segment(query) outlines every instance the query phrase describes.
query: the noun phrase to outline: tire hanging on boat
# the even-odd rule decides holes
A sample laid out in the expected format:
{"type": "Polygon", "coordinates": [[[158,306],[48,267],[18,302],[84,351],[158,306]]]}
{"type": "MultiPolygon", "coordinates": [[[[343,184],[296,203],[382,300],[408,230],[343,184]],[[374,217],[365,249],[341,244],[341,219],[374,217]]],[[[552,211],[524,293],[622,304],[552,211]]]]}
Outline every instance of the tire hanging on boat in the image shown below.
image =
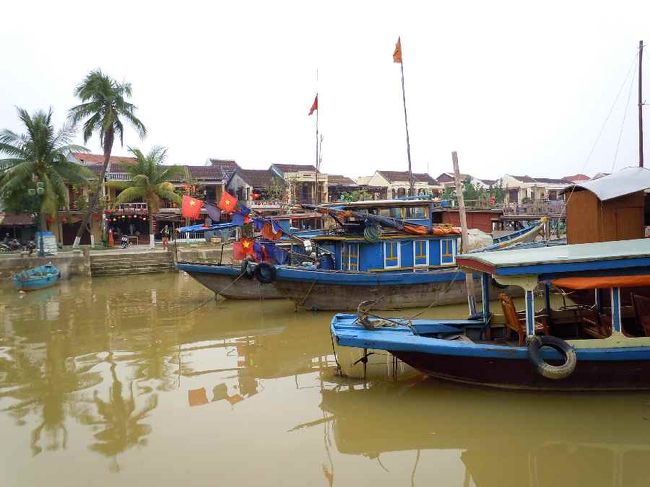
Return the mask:
{"type": "Polygon", "coordinates": [[[250,279],[252,278],[254,274],[254,270],[250,260],[248,259],[244,259],[241,264],[240,276],[246,277],[246,278],[250,279]]]}
{"type": "Polygon", "coordinates": [[[375,243],[379,241],[381,233],[380,228],[376,225],[369,225],[364,228],[363,233],[365,240],[371,243],[375,243]]]}
{"type": "Polygon", "coordinates": [[[274,266],[270,264],[266,263],[261,263],[256,266],[254,271],[254,275],[259,282],[263,284],[268,284],[274,282],[276,278],[276,270],[274,266]]]}
{"type": "Polygon", "coordinates": [[[557,337],[551,336],[534,336],[528,338],[528,357],[535,368],[536,372],[549,379],[558,380],[566,378],[574,372],[577,364],[577,356],[575,350],[565,341],[557,337]],[[548,347],[557,351],[563,356],[564,362],[560,365],[552,365],[544,361],[541,355],[541,347],[548,347]]]}

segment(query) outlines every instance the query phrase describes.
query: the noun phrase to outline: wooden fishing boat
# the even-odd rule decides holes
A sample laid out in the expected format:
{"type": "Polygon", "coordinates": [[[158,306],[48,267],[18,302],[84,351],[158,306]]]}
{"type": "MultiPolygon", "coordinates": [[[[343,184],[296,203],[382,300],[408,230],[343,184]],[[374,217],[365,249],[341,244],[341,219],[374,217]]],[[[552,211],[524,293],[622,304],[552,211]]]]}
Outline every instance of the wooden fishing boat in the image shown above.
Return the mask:
{"type": "Polygon", "coordinates": [[[31,291],[45,288],[55,285],[60,279],[61,275],[59,269],[52,264],[46,264],[26,270],[13,275],[14,284],[17,289],[23,291],[31,291]]]}
{"type": "Polygon", "coordinates": [[[203,285],[217,294],[229,299],[284,299],[283,295],[274,287],[261,284],[258,280],[253,279],[254,264],[247,264],[247,266],[237,265],[180,262],[176,264],[177,269],[187,272],[193,278],[203,285]]]}
{"type": "Polygon", "coordinates": [[[650,299],[634,295],[631,306],[621,305],[621,289],[650,285],[650,239],[630,240],[460,255],[456,260],[462,270],[481,273],[482,310],[480,318],[466,320],[387,320],[362,313],[358,315],[336,315],[330,326],[337,345],[371,349],[386,350],[413,367],[438,378],[470,384],[512,389],[569,390],[603,390],[650,389],[650,299]],[[488,296],[489,286],[492,279],[503,285],[519,287],[525,294],[525,310],[518,314],[508,294],[500,294],[504,315],[502,324],[493,319],[488,296]],[[592,289],[597,303],[592,307],[574,305],[552,310],[550,293],[553,286],[569,289],[592,289]],[[542,289],[545,298],[541,312],[535,310],[535,293],[542,289]],[[514,333],[519,340],[510,339],[514,333]]]}

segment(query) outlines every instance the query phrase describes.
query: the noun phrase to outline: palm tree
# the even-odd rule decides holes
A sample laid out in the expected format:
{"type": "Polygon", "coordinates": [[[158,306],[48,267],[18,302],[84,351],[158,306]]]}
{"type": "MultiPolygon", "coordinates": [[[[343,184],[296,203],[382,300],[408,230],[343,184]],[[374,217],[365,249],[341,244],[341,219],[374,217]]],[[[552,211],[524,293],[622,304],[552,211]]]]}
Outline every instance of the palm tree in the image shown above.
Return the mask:
{"type": "Polygon", "coordinates": [[[130,177],[130,181],[112,181],[107,183],[107,187],[123,190],[115,199],[115,204],[137,201],[144,201],[148,205],[149,221],[150,247],[154,248],[154,233],[153,216],[160,208],[162,200],[169,200],[177,203],[181,203],[181,197],[175,193],[171,180],[184,175],[184,169],[180,166],[163,166],[166,155],[166,149],[162,147],[155,147],[145,156],[139,149],[129,148],[130,152],[136,157],[137,161],[134,165],[127,167],[127,171],[130,177]]]}
{"type": "Polygon", "coordinates": [[[56,215],[57,211],[68,204],[68,191],[66,183],[87,185],[89,178],[93,176],[91,171],[68,160],[68,156],[71,151],[88,151],[83,147],[70,144],[74,134],[72,127],[67,124],[57,132],[52,125],[52,111],[38,111],[31,115],[25,109],[17,108],[19,117],[26,130],[25,134],[19,134],[7,129],[0,132],[0,152],[8,157],[0,160],[0,198],[6,201],[26,203],[30,198],[26,198],[26,191],[35,197],[36,205],[40,214],[39,227],[41,231],[46,230],[45,215],[56,215]]]}
{"type": "Polygon", "coordinates": [[[75,95],[79,97],[83,103],[70,109],[69,117],[75,124],[85,119],[83,126],[84,144],[88,141],[94,132],[98,132],[104,155],[104,162],[99,178],[97,187],[91,199],[72,247],[78,247],[82,234],[88,226],[92,213],[97,210],[97,206],[101,192],[101,186],[104,180],[110,158],[115,136],[119,136],[121,145],[123,145],[123,133],[124,127],[122,118],[131,124],[142,139],[146,134],[146,128],[140,120],[134,114],[136,106],[124,99],[131,96],[132,91],[130,83],[118,83],[100,70],[96,70],[89,73],[86,77],[75,89],[75,95]]]}

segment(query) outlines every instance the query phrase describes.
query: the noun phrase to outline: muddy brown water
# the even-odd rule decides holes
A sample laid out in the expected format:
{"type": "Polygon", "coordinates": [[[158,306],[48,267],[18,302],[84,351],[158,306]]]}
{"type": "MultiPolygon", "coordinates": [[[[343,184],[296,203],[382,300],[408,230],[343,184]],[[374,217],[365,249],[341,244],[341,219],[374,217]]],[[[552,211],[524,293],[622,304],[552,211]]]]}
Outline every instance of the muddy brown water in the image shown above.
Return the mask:
{"type": "MultiPolygon", "coordinates": [[[[645,486],[650,484],[650,394],[545,394],[504,392],[462,387],[426,379],[379,356],[365,380],[337,376],[328,327],[331,313],[295,312],[287,301],[216,302],[210,292],[183,274],[67,280],[55,288],[20,295],[4,282],[0,287],[0,486],[220,486],[481,486],[645,486]]],[[[425,311],[425,316],[464,315],[462,306],[425,311]]]]}

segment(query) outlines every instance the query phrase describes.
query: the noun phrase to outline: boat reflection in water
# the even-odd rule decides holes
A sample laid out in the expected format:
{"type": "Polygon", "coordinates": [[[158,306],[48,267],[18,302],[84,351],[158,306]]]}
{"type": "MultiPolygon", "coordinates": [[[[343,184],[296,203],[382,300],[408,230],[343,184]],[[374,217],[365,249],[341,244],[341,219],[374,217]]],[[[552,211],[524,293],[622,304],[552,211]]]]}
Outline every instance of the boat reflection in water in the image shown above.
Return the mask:
{"type": "Polygon", "coordinates": [[[428,379],[421,382],[374,383],[370,385],[342,386],[323,391],[321,407],[325,414],[330,415],[330,425],[337,449],[347,455],[362,455],[388,464],[391,453],[412,451],[411,485],[425,484],[431,473],[426,463],[447,451],[457,451],[465,468],[463,486],[475,485],[479,487],[584,485],[589,486],[647,486],[647,466],[650,462],[650,405],[647,395],[631,394],[612,396],[593,394],[537,394],[530,392],[507,393],[461,387],[428,379]]]}

